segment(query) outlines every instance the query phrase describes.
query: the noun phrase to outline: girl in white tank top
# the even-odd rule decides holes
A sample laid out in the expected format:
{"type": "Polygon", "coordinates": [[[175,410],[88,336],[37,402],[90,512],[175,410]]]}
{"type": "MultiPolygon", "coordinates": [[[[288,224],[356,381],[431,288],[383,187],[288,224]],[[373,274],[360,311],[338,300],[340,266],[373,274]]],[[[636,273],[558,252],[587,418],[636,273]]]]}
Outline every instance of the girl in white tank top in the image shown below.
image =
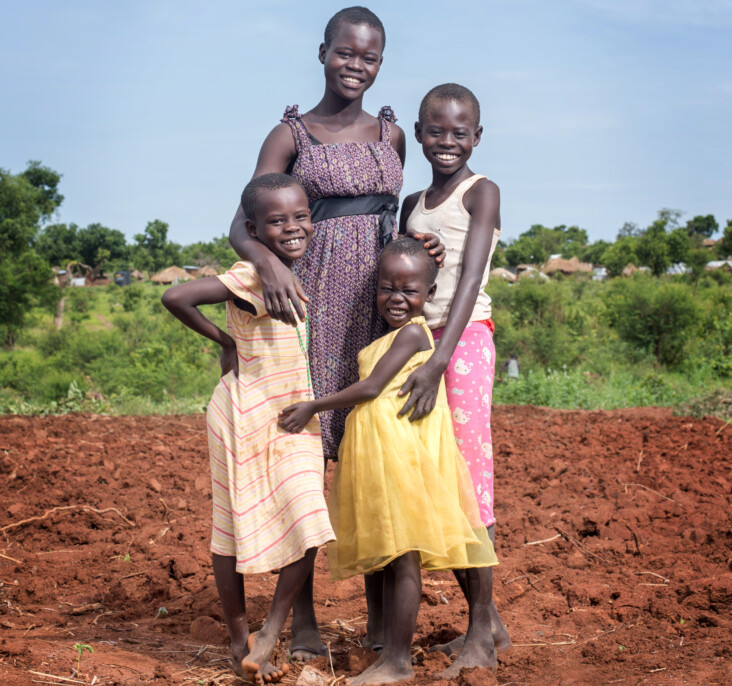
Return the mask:
{"type": "MultiPolygon", "coordinates": [[[[493,253],[500,236],[500,200],[498,186],[484,176],[471,172],[467,163],[482,134],[478,101],[469,90],[455,84],[445,84],[430,91],[422,102],[415,132],[424,154],[432,167],[432,185],[425,191],[408,196],[403,204],[399,232],[434,233],[445,246],[445,255],[434,298],[424,309],[424,315],[438,345],[431,358],[410,376],[402,387],[401,394],[410,396],[401,412],[416,420],[432,410],[440,378],[444,375],[456,439],[470,472],[483,521],[492,537],[495,520],[493,509],[493,459],[490,417],[495,361],[490,297],[485,293],[493,253]]],[[[487,578],[481,580],[491,592],[477,602],[468,595],[469,606],[487,605],[491,627],[479,629],[472,620],[466,635],[438,648],[447,654],[460,653],[454,664],[441,675],[451,679],[461,667],[485,665],[496,659],[494,650],[509,649],[511,641],[492,599],[492,571],[486,570],[487,578]]],[[[469,589],[472,571],[464,570],[469,589]]]]}

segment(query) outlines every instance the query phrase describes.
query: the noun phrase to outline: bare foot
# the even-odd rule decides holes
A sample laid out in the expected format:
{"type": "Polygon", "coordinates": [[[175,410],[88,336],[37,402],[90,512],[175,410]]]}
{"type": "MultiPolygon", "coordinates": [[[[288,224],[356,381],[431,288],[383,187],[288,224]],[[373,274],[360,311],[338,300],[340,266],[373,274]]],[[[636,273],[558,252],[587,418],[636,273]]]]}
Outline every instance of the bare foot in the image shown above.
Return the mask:
{"type": "Polygon", "coordinates": [[[395,683],[412,679],[414,675],[411,664],[406,664],[389,661],[384,661],[379,665],[375,664],[365,670],[359,675],[353,678],[348,679],[346,683],[356,685],[395,683]]]}
{"type": "Polygon", "coordinates": [[[267,661],[274,648],[276,641],[267,640],[267,636],[261,636],[261,632],[250,633],[247,643],[249,653],[241,662],[241,668],[244,672],[243,676],[259,686],[265,683],[275,683],[281,680],[289,670],[288,663],[278,667],[267,661]],[[260,668],[263,663],[264,667],[260,668]],[[257,637],[261,637],[258,641],[257,637]]]}
{"type": "Polygon", "coordinates": [[[327,655],[327,648],[322,642],[319,631],[316,626],[315,630],[309,629],[296,631],[293,627],[293,636],[290,642],[289,650],[291,659],[295,662],[303,663],[322,656],[327,655]]]}
{"type": "Polygon", "coordinates": [[[487,640],[476,640],[466,641],[461,652],[451,666],[439,673],[439,677],[447,679],[451,679],[457,677],[461,669],[465,668],[482,667],[488,667],[495,671],[497,664],[496,654],[492,636],[489,636],[487,640]]]}
{"type": "Polygon", "coordinates": [[[362,646],[367,649],[379,653],[383,650],[383,637],[380,641],[378,638],[372,638],[368,632],[362,642],[362,646]]]}
{"type": "MultiPolygon", "coordinates": [[[[446,643],[435,645],[429,648],[427,652],[441,652],[449,658],[453,659],[460,654],[463,648],[465,640],[464,634],[446,643]]],[[[508,651],[512,648],[512,642],[509,634],[502,622],[498,630],[493,631],[494,648],[497,653],[508,651]]]]}
{"type": "Polygon", "coordinates": [[[510,650],[513,646],[510,636],[505,626],[501,623],[501,626],[496,630],[494,629],[492,633],[494,642],[495,650],[498,653],[510,650]]]}

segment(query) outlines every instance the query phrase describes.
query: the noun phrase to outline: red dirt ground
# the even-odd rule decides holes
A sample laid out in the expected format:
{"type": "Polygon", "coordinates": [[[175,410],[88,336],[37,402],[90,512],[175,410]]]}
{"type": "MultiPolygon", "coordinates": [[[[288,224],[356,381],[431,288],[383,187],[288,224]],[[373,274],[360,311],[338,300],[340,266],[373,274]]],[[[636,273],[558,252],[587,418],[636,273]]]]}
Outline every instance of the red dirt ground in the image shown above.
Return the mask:
{"type": "MultiPolygon", "coordinates": [[[[500,655],[497,676],[485,669],[464,673],[455,683],[473,686],[499,684],[720,684],[732,682],[732,528],[730,518],[732,429],[717,419],[674,418],[668,410],[645,409],[605,412],[558,411],[504,405],[494,411],[498,531],[497,602],[514,641],[514,650],[500,655]]],[[[0,534],[0,684],[234,684],[227,665],[227,646],[209,560],[210,491],[204,417],[111,417],[72,415],[57,417],[0,417],[0,534]],[[84,652],[78,674],[76,644],[89,644],[94,653],[84,652]],[[71,505],[28,523],[20,521],[71,505]]],[[[360,580],[330,583],[322,550],[317,560],[316,607],[336,676],[357,673],[374,655],[358,647],[364,632],[365,606],[360,580]]],[[[466,606],[449,574],[427,575],[415,642],[416,684],[440,683],[433,676],[448,660],[420,649],[455,636],[466,628],[466,606]]],[[[276,578],[272,574],[246,578],[251,624],[263,620],[276,578]]],[[[320,657],[315,666],[331,675],[330,660],[320,657]]],[[[295,667],[286,682],[293,683],[299,670],[295,667]]]]}

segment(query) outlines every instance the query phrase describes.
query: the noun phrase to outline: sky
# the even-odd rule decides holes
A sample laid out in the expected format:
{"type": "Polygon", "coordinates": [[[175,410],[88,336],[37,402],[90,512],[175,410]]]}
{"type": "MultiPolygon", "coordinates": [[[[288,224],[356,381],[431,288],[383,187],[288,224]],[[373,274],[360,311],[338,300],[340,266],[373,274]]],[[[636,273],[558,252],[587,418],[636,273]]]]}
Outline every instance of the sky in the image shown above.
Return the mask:
{"type": "MultiPolygon", "coordinates": [[[[579,225],[593,240],[612,240],[626,220],[647,227],[662,207],[684,210],[684,219],[713,213],[722,227],[732,216],[732,0],[539,0],[375,1],[367,4],[385,24],[387,40],[381,72],[364,100],[368,112],[390,104],[408,135],[404,193],[422,189],[430,184],[430,169],[412,135],[420,98],[436,84],[453,81],[473,89],[481,103],[484,136],[471,161],[471,168],[495,181],[501,187],[503,239],[513,239],[533,225],[579,225]]],[[[128,0],[121,2],[36,0],[31,3],[3,2],[0,12],[0,167],[18,173],[36,159],[62,174],[63,205],[54,221],[101,224],[124,231],[129,240],[154,218],[170,223],[169,238],[183,245],[227,234],[242,188],[251,177],[262,140],[278,122],[286,105],[299,104],[301,113],[316,105],[325,87],[317,53],[327,19],[345,5],[332,1],[128,0]]]]}

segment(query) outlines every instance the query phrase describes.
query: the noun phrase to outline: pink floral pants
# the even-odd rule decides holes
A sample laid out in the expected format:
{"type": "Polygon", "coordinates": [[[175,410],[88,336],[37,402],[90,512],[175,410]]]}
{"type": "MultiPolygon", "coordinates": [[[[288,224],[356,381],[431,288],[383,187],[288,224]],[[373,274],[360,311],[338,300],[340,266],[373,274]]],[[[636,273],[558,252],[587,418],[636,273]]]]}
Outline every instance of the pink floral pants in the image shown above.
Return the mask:
{"type": "MultiPolygon", "coordinates": [[[[493,453],[490,421],[492,394],[495,372],[495,349],[491,330],[485,322],[470,322],[463,333],[444,374],[449,407],[451,411],[456,439],[471,474],[482,521],[487,527],[495,523],[493,508],[493,453]]],[[[439,341],[444,329],[439,328],[432,331],[435,342],[439,341]]]]}

